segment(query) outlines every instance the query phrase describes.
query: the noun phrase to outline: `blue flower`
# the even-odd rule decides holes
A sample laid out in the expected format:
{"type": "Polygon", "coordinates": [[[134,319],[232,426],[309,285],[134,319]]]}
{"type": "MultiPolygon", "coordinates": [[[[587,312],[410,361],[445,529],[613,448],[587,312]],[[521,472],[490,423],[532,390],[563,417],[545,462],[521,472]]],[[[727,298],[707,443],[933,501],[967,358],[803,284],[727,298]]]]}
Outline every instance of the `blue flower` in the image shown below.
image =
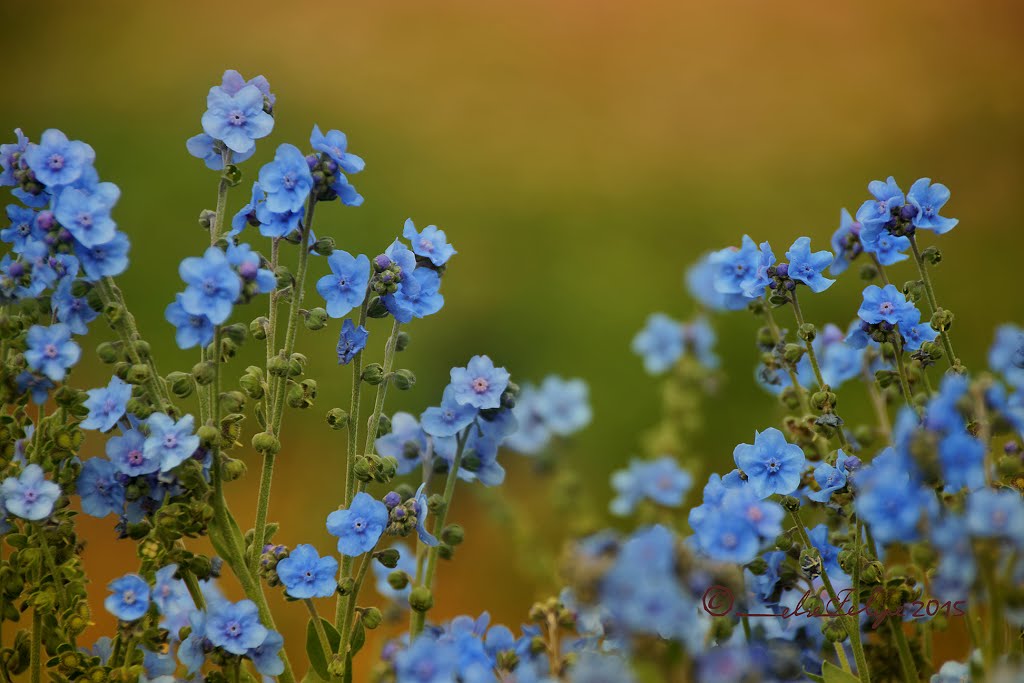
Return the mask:
{"type": "Polygon", "coordinates": [[[986,483],[984,458],[986,450],[984,444],[964,431],[947,435],[939,444],[939,460],[941,464],[946,493],[955,493],[965,487],[971,491],[984,487],[986,483]]]}
{"type": "Polygon", "coordinates": [[[270,210],[265,201],[260,201],[255,208],[255,217],[259,224],[259,231],[262,236],[270,238],[279,238],[288,236],[300,226],[303,216],[302,209],[295,211],[275,212],[270,210]]]}
{"type": "Polygon", "coordinates": [[[611,652],[603,652],[587,650],[582,652],[572,670],[572,683],[604,683],[612,681],[616,683],[633,683],[637,680],[630,669],[628,662],[621,655],[611,652]]]}
{"type": "Polygon", "coordinates": [[[836,257],[830,267],[830,273],[834,276],[838,276],[848,268],[852,260],[859,254],[862,249],[860,238],[861,226],[858,222],[854,221],[848,209],[841,209],[840,224],[831,239],[831,245],[836,257]]]}
{"type": "Polygon", "coordinates": [[[938,332],[931,327],[930,323],[920,323],[921,313],[915,306],[913,311],[909,311],[904,317],[899,326],[899,330],[905,340],[904,349],[912,351],[920,350],[922,343],[934,341],[938,337],[938,332]]]}
{"type": "Polygon", "coordinates": [[[748,481],[757,497],[764,498],[776,493],[788,495],[797,489],[806,464],[806,459],[802,450],[799,446],[787,442],[781,431],[773,427],[760,432],[755,432],[754,445],[738,444],[734,450],[734,460],[739,468],[746,474],[748,481]]]}
{"type": "Polygon", "coordinates": [[[54,214],[61,225],[67,229],[79,243],[87,247],[92,247],[110,242],[116,235],[116,224],[111,217],[111,211],[121,195],[119,188],[112,183],[104,182],[87,191],[73,187],[65,188],[57,198],[54,210],[54,214]]]}
{"type": "Polygon", "coordinates": [[[224,92],[230,95],[235,95],[247,86],[252,86],[258,88],[264,99],[264,108],[267,112],[272,111],[276,101],[275,95],[271,92],[268,80],[264,76],[259,75],[251,79],[246,80],[237,70],[231,69],[227,69],[222,76],[222,83],[220,87],[224,92]]]}
{"type": "Polygon", "coordinates": [[[480,409],[498,408],[501,404],[501,396],[509,385],[510,375],[503,367],[496,367],[488,356],[484,355],[472,356],[466,367],[451,368],[450,378],[454,398],[456,402],[473,406],[480,409]]]}
{"type": "Polygon", "coordinates": [[[564,379],[555,375],[550,375],[543,380],[539,389],[539,399],[548,429],[553,433],[560,436],[569,436],[581,430],[591,422],[592,414],[589,398],[589,389],[587,383],[581,379],[564,379]]]}
{"type": "Polygon", "coordinates": [[[456,435],[469,426],[477,417],[479,409],[471,404],[458,402],[455,385],[449,385],[443,393],[440,407],[430,407],[425,410],[420,418],[423,430],[428,434],[435,437],[448,437],[456,435]]]}
{"type": "Polygon", "coordinates": [[[321,277],[316,284],[317,292],[325,299],[327,314],[333,318],[341,318],[363,303],[367,290],[370,274],[370,261],[363,253],[355,257],[343,250],[335,250],[327,259],[332,274],[321,277]]]}
{"type": "Polygon", "coordinates": [[[26,340],[27,347],[24,356],[29,368],[43,374],[54,382],[61,382],[65,377],[68,369],[77,363],[82,352],[78,344],[71,340],[71,330],[66,324],[58,323],[47,327],[33,325],[27,333],[26,340]]]}
{"type": "Polygon", "coordinates": [[[398,653],[394,660],[396,679],[402,683],[446,683],[457,680],[460,673],[458,652],[451,642],[437,641],[428,633],[421,633],[410,646],[398,653]]]}
{"type": "Polygon", "coordinates": [[[1005,538],[1020,547],[1024,542],[1024,504],[1019,493],[1011,489],[994,490],[989,488],[982,488],[971,493],[967,498],[967,510],[966,517],[968,529],[973,536],[983,538],[1005,538]]]}
{"type": "Polygon", "coordinates": [[[250,283],[255,284],[255,292],[259,294],[265,294],[274,290],[276,286],[276,277],[272,271],[261,267],[263,262],[259,254],[253,251],[251,245],[245,243],[237,244],[229,243],[227,247],[226,256],[228,263],[235,268],[244,285],[250,283]]]}
{"type": "Polygon", "coordinates": [[[260,623],[257,605],[250,600],[244,600],[234,603],[226,601],[210,605],[206,622],[206,636],[213,645],[223,648],[227,652],[237,655],[244,655],[247,651],[262,645],[268,634],[268,630],[260,623]]]}
{"type": "Polygon", "coordinates": [[[355,355],[360,352],[365,348],[369,334],[366,328],[362,325],[356,326],[351,319],[346,319],[342,325],[337,348],[338,363],[346,365],[351,362],[355,355]]]}
{"type": "Polygon", "coordinates": [[[391,431],[387,434],[376,439],[375,451],[381,456],[394,458],[398,462],[397,469],[399,474],[406,474],[413,471],[422,464],[422,460],[428,452],[427,436],[414,415],[403,412],[396,412],[391,419],[391,431]]]}
{"type": "Polygon", "coordinates": [[[150,449],[148,455],[145,448],[146,437],[139,429],[129,429],[119,436],[113,436],[106,442],[106,452],[107,456],[119,472],[131,477],[154,473],[160,470],[160,454],[158,449],[150,449]]]}
{"type": "Polygon", "coordinates": [[[32,401],[36,404],[41,406],[46,403],[49,397],[49,391],[54,387],[54,383],[47,378],[37,376],[27,371],[22,371],[16,378],[16,385],[19,393],[30,393],[32,401]]]}
{"type": "Polygon", "coordinates": [[[20,165],[21,158],[30,145],[28,138],[23,134],[22,130],[19,128],[14,131],[17,142],[13,143],[0,144],[0,186],[14,186],[18,184],[14,176],[14,172],[20,165]]]}
{"type": "Polygon", "coordinates": [[[127,268],[130,243],[126,234],[122,232],[116,232],[115,236],[108,242],[91,246],[85,245],[77,241],[74,244],[74,254],[78,258],[89,281],[96,281],[106,277],[114,277],[124,272],[127,268]]]}
{"type": "Polygon", "coordinates": [[[917,210],[911,221],[916,228],[930,230],[938,234],[943,234],[953,229],[958,223],[958,219],[947,218],[940,216],[939,212],[950,198],[950,191],[946,186],[939,183],[932,184],[929,178],[921,178],[914,183],[907,194],[907,201],[917,210]]]}
{"type": "Polygon", "coordinates": [[[199,672],[205,662],[207,652],[212,650],[213,646],[207,637],[207,613],[202,611],[193,611],[188,613],[187,621],[191,629],[189,636],[181,643],[178,649],[178,658],[186,667],[189,674],[195,674],[199,672]]]}
{"type": "Polygon", "coordinates": [[[175,326],[175,340],[180,349],[187,349],[197,346],[204,347],[210,344],[214,337],[214,325],[206,315],[195,315],[187,313],[182,304],[183,295],[178,293],[174,302],[170,303],[165,310],[165,317],[168,322],[175,326]]]}
{"type": "Polygon", "coordinates": [[[728,294],[719,292],[715,286],[716,265],[712,261],[713,254],[708,253],[686,270],[684,278],[687,289],[693,298],[708,309],[715,310],[741,310],[747,307],[748,299],[741,294],[728,294]]]}
{"type": "Polygon", "coordinates": [[[756,263],[754,274],[746,279],[743,284],[744,289],[743,294],[749,298],[758,298],[764,294],[765,289],[770,283],[769,269],[776,265],[776,259],[772,250],[768,242],[762,242],[759,247],[759,251],[756,263]]]}
{"type": "Polygon", "coordinates": [[[812,253],[810,249],[810,237],[799,237],[785,254],[789,260],[788,271],[788,277],[796,281],[804,283],[815,293],[819,293],[829,288],[836,281],[823,276],[823,272],[835,261],[832,253],[824,250],[812,253]]]}
{"type": "Polygon", "coordinates": [[[704,503],[690,510],[688,521],[695,534],[696,547],[705,555],[717,561],[746,563],[756,557],[762,542],[778,535],[781,531],[782,508],[776,503],[759,499],[750,486],[744,485],[738,488],[725,488],[719,475],[712,475],[704,490],[704,503]]]}
{"type": "Polygon", "coordinates": [[[189,257],[184,259],[179,266],[179,274],[187,286],[179,303],[187,314],[206,316],[215,326],[225,322],[230,315],[233,306],[241,291],[241,281],[229,263],[224,252],[211,245],[201,257],[189,257]]]}
{"type": "Polygon", "coordinates": [[[670,507],[679,507],[692,485],[692,479],[689,473],[679,467],[674,458],[667,456],[652,460],[632,460],[628,469],[616,471],[612,476],[611,482],[618,496],[611,502],[610,508],[613,513],[620,516],[630,515],[641,500],[648,499],[659,505],[670,507]]]}
{"type": "Polygon", "coordinates": [[[909,237],[893,235],[884,230],[875,230],[873,231],[864,231],[861,237],[861,244],[865,252],[873,254],[881,265],[885,266],[894,265],[910,257],[905,253],[910,247],[909,237]]]}
{"type": "Polygon", "coordinates": [[[998,373],[1013,387],[1024,387],[1024,330],[1012,324],[1005,324],[997,328],[995,339],[988,353],[989,368],[998,373]]]}
{"type": "Polygon", "coordinates": [[[77,492],[81,499],[82,508],[85,513],[95,517],[104,517],[110,514],[119,514],[124,510],[125,496],[124,487],[118,482],[116,477],[117,471],[113,463],[105,459],[93,457],[87,460],[83,465],[77,481],[77,492]]]}
{"type": "Polygon", "coordinates": [[[694,354],[700,364],[709,369],[716,369],[719,365],[719,359],[713,350],[718,339],[715,331],[705,317],[699,316],[687,323],[683,324],[683,337],[688,350],[694,354]]]}
{"type": "Polygon", "coordinates": [[[445,232],[432,225],[427,226],[421,231],[417,231],[411,218],[404,223],[403,235],[410,243],[415,254],[427,259],[435,266],[439,267],[445,265],[452,256],[458,252],[448,243],[445,232]]]}
{"type": "Polygon", "coordinates": [[[754,291],[753,283],[758,280],[758,269],[762,255],[756,243],[748,236],[744,234],[741,248],[729,247],[712,253],[709,258],[710,263],[714,266],[713,279],[714,287],[719,293],[734,295],[738,294],[748,298],[755,298],[762,295],[763,291],[754,291]]]}
{"type": "Polygon", "coordinates": [[[551,440],[552,434],[547,424],[546,415],[546,402],[540,390],[532,384],[526,384],[521,389],[512,412],[515,418],[518,428],[503,441],[502,446],[524,455],[536,455],[545,449],[551,440]]]}
{"type": "Polygon", "coordinates": [[[340,168],[347,173],[360,173],[365,167],[365,161],[358,156],[347,152],[347,136],[339,130],[329,130],[325,136],[315,124],[311,134],[310,143],[314,150],[325,154],[340,168]]]}
{"type": "Polygon", "coordinates": [[[150,601],[150,588],[147,582],[140,576],[136,574],[127,574],[110,582],[107,587],[113,593],[105,599],[104,604],[106,610],[122,621],[134,621],[140,619],[148,609],[150,601]]]}
{"type": "Polygon", "coordinates": [[[662,313],[654,313],[648,316],[644,328],[633,338],[631,346],[633,352],[643,358],[644,368],[650,374],[654,375],[663,373],[675,365],[684,352],[684,331],[681,323],[662,313]]]}
{"type": "Polygon", "coordinates": [[[419,541],[429,547],[435,547],[439,544],[439,540],[427,531],[425,524],[428,511],[427,497],[425,492],[426,484],[424,483],[418,487],[414,498],[416,511],[416,524],[419,541]]]}
{"type": "MultiPolygon", "coordinates": [[[[835,325],[827,324],[813,342],[815,350],[818,355],[823,379],[834,389],[838,388],[846,382],[863,373],[864,350],[867,340],[865,333],[864,345],[859,348],[847,342],[843,331],[835,325]]],[[[798,366],[799,371],[803,369],[802,361],[798,366]]],[[[854,323],[855,329],[860,330],[859,324],[854,323]]]]}
{"type": "Polygon", "coordinates": [[[38,227],[36,218],[37,212],[32,209],[13,204],[6,207],[6,214],[10,222],[10,226],[0,231],[0,240],[12,244],[12,252],[21,253],[29,242],[34,242],[42,240],[45,232],[38,227]]]}
{"type": "Polygon", "coordinates": [[[854,500],[857,513],[865,520],[876,540],[881,543],[908,542],[916,540],[920,534],[918,527],[922,518],[928,515],[936,506],[934,492],[921,486],[915,474],[909,470],[905,461],[890,449],[887,454],[879,455],[859,473],[855,480],[857,495],[854,500]]]}
{"type": "Polygon", "coordinates": [[[443,307],[444,297],[439,293],[440,283],[440,277],[437,272],[429,268],[423,267],[404,273],[397,290],[393,295],[384,296],[386,306],[399,322],[408,322],[413,318],[424,318],[437,312],[443,307]]]}
{"type": "Polygon", "coordinates": [[[47,129],[42,135],[39,144],[30,144],[21,157],[39,182],[49,188],[72,184],[90,169],[95,159],[95,151],[88,145],[79,141],[70,141],[64,133],[55,129],[47,129]]]}
{"type": "Polygon", "coordinates": [[[87,392],[88,396],[83,405],[89,410],[88,416],[78,425],[84,429],[93,429],[103,432],[110,430],[125,413],[128,400],[131,398],[132,387],[117,376],[112,377],[106,388],[92,389],[87,392]]]}
{"type": "Polygon", "coordinates": [[[264,96],[256,86],[246,86],[234,93],[227,92],[218,85],[210,89],[207,99],[207,110],[203,115],[201,121],[204,132],[216,140],[220,140],[233,152],[243,154],[251,152],[255,145],[255,140],[265,137],[273,130],[274,118],[263,110],[264,96]]]}
{"type": "Polygon", "coordinates": [[[257,217],[257,207],[262,203],[265,196],[263,191],[258,182],[254,182],[252,188],[250,201],[245,205],[232,217],[231,226],[228,236],[231,237],[238,235],[247,225],[259,225],[259,221],[257,217]]]}
{"type": "Polygon", "coordinates": [[[891,325],[896,325],[907,319],[908,315],[912,316],[916,308],[913,303],[907,301],[902,293],[891,283],[882,288],[875,285],[869,285],[864,289],[862,305],[858,311],[859,318],[869,324],[887,323],[891,325]]]}
{"type": "Polygon", "coordinates": [[[962,683],[971,679],[970,669],[966,663],[962,663],[951,660],[943,663],[938,672],[932,676],[930,683],[962,683]]]}
{"type": "Polygon", "coordinates": [[[313,185],[313,180],[307,160],[300,150],[293,145],[285,143],[279,146],[273,161],[265,165],[259,170],[258,181],[266,196],[265,202],[266,208],[275,213],[296,212],[301,210],[313,185]]]}
{"type": "MultiPolygon", "coordinates": [[[[190,155],[203,160],[209,170],[220,171],[224,169],[223,147],[210,135],[203,133],[189,138],[186,142],[186,147],[190,155]]],[[[244,162],[255,153],[255,144],[246,152],[232,154],[231,163],[236,164],[244,162]]]]}
{"type": "Polygon", "coordinates": [[[186,415],[177,421],[164,413],[153,413],[147,420],[149,434],[144,443],[143,451],[145,460],[159,460],[161,472],[167,472],[191,457],[199,445],[200,439],[194,433],[194,419],[192,415],[186,415]]]}
{"type": "Polygon", "coordinates": [[[378,542],[388,521],[388,510],[386,505],[364,492],[360,492],[355,495],[349,508],[337,510],[327,516],[327,531],[338,538],[338,552],[348,556],[358,556],[371,550],[378,542]]]}
{"type": "Polygon", "coordinates": [[[25,467],[18,477],[9,477],[0,484],[0,495],[8,512],[23,519],[34,521],[44,519],[52,513],[54,504],[62,491],[58,485],[45,479],[43,471],[38,465],[33,463],[25,467]]]}
{"type": "Polygon", "coordinates": [[[848,477],[847,464],[848,456],[840,449],[837,453],[835,466],[825,462],[819,462],[814,471],[814,479],[821,489],[817,491],[807,491],[807,497],[811,500],[822,503],[827,503],[831,498],[832,494],[846,486],[848,477]]]}
{"type": "Polygon", "coordinates": [[[308,544],[298,544],[288,556],[278,562],[276,571],[290,596],[299,599],[307,599],[315,597],[328,597],[334,594],[338,586],[337,582],[338,562],[333,556],[320,557],[314,547],[308,544]]]}
{"type": "Polygon", "coordinates": [[[257,672],[266,677],[273,677],[281,675],[284,670],[284,663],[281,657],[284,640],[280,632],[268,630],[267,635],[261,644],[249,650],[247,654],[257,672]]]}
{"type": "Polygon", "coordinates": [[[378,562],[373,562],[372,567],[376,581],[375,588],[380,595],[400,605],[408,606],[405,600],[411,591],[411,584],[400,590],[393,589],[388,581],[388,577],[392,571],[403,571],[410,577],[414,577],[416,573],[416,554],[404,542],[396,542],[391,548],[399,552],[398,563],[394,570],[383,566],[378,562]]]}
{"type": "Polygon", "coordinates": [[[97,318],[99,314],[89,304],[86,298],[73,296],[71,292],[72,278],[64,278],[58,285],[51,298],[51,305],[59,322],[67,324],[73,334],[82,335],[88,333],[88,324],[97,318]]]}
{"type": "Polygon", "coordinates": [[[875,200],[866,200],[857,211],[856,218],[866,229],[877,229],[889,222],[892,218],[892,210],[901,207],[905,204],[905,196],[891,175],[885,182],[876,180],[869,183],[868,188],[875,200]]]}

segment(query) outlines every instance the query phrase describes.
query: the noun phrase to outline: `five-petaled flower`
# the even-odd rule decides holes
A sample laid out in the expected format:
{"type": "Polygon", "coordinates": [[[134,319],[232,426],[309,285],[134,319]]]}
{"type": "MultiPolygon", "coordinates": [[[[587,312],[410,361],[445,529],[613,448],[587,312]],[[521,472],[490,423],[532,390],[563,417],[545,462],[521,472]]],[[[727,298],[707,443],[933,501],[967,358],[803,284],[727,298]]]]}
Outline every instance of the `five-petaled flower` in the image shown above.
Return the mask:
{"type": "Polygon", "coordinates": [[[127,574],[112,581],[107,585],[111,593],[105,600],[104,605],[107,611],[123,621],[135,621],[141,618],[147,612],[150,602],[150,588],[148,583],[140,576],[136,574],[127,574]]]}
{"type": "Polygon", "coordinates": [[[347,556],[358,556],[371,550],[378,542],[388,521],[388,510],[385,504],[375,499],[367,493],[360,492],[355,495],[349,508],[337,510],[328,515],[326,523],[327,531],[338,538],[338,551],[347,556]]]}
{"type": "Polygon", "coordinates": [[[81,349],[77,343],[71,340],[71,331],[68,325],[61,322],[48,327],[33,325],[29,330],[26,337],[27,348],[23,355],[30,369],[41,373],[54,382],[61,382],[65,377],[68,369],[77,363],[81,354],[81,349]]]}
{"type": "Polygon", "coordinates": [[[773,428],[769,428],[761,432],[756,432],[754,444],[738,444],[734,450],[734,462],[746,476],[746,481],[758,497],[765,498],[773,494],[788,495],[797,489],[806,464],[806,459],[800,446],[788,443],[780,430],[773,428]]]}
{"type": "Polygon", "coordinates": [[[294,598],[303,599],[318,597],[328,597],[335,593],[337,586],[338,561],[332,556],[320,557],[315,548],[308,544],[298,544],[288,556],[278,562],[276,570],[289,595],[294,598]]]}
{"type": "Polygon", "coordinates": [[[451,368],[450,379],[455,401],[461,404],[467,404],[482,410],[500,407],[502,394],[508,386],[510,375],[505,368],[496,366],[487,355],[479,355],[471,358],[466,367],[451,368]]]}
{"type": "Polygon", "coordinates": [[[18,477],[9,477],[0,484],[0,495],[8,512],[23,519],[34,521],[45,519],[52,513],[54,505],[61,493],[60,487],[56,483],[46,480],[42,468],[33,462],[25,467],[18,477]]]}

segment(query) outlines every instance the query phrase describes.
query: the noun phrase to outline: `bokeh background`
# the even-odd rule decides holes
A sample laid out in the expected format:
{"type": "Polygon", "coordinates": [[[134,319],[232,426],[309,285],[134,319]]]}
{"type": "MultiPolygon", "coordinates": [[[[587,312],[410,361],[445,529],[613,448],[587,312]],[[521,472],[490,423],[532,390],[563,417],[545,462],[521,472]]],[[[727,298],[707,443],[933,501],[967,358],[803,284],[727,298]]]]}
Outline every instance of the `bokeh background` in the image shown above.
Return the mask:
{"type": "MultiPolygon", "coordinates": [[[[919,176],[929,176],[953,188],[948,212],[962,223],[940,242],[945,258],[936,276],[940,302],[958,315],[952,339],[968,366],[980,367],[995,324],[1023,318],[1024,306],[1013,285],[1022,247],[1020,192],[1024,171],[1024,28],[1021,5],[1008,1],[810,3],[534,0],[505,3],[460,0],[323,3],[250,1],[245,3],[54,3],[42,8],[3,2],[4,58],[0,132],[21,126],[33,137],[53,126],[94,145],[100,174],[124,191],[115,216],[133,240],[132,265],[121,283],[164,372],[191,367],[195,354],[178,351],[161,312],[180,287],[175,265],[206,246],[195,217],[214,203],[217,177],[185,152],[184,139],[199,131],[206,93],[226,67],[267,76],[278,98],[276,130],[243,169],[248,178],[229,200],[232,213],[246,201],[248,182],[280,141],[305,145],[312,124],[344,130],[368,169],[354,180],[367,202],[356,210],[332,205],[319,213],[317,229],[351,252],[377,253],[399,233],[405,217],[444,228],[459,251],[445,279],[446,306],[440,314],[411,326],[412,346],[399,360],[419,376],[413,392],[391,392],[387,408],[419,411],[438,399],[449,368],[485,351],[524,381],[553,373],[588,379],[595,422],[558,455],[582,475],[588,497],[604,502],[609,474],[640,449],[639,434],[656,420],[659,390],[629,351],[629,341],[651,310],[683,317],[695,310],[681,286],[684,268],[706,250],[737,242],[744,232],[774,244],[778,255],[800,234],[824,248],[843,207],[857,208],[871,179],[894,174],[905,189],[919,176]]],[[[327,408],[347,404],[348,373],[334,366],[334,328],[299,338],[321,390],[315,409],[288,413],[270,516],[284,525],[277,541],[331,547],[322,519],[341,500],[343,439],[322,422],[327,408]]],[[[437,617],[489,609],[496,620],[517,625],[533,600],[551,594],[557,583],[529,569],[535,558],[488,518],[488,506],[463,489],[451,517],[467,527],[467,542],[440,575],[437,617]]],[[[705,429],[681,456],[699,477],[730,466],[732,447],[779,416],[773,401],[753,386],[755,322],[744,312],[715,319],[726,371],[721,391],[704,405],[705,429]]],[[[554,549],[570,521],[555,513],[529,462],[507,453],[504,493],[547,550],[554,549]]],[[[106,580],[136,567],[130,546],[110,541],[110,521],[86,523],[99,632],[112,624],[99,606],[106,580]]],[[[804,298],[809,319],[845,324],[854,315],[861,285],[853,271],[824,295],[804,298]]],[[[279,612],[293,658],[301,655],[306,612],[299,605],[281,605],[279,612]]],[[[250,526],[258,465],[247,451],[251,475],[231,488],[232,506],[250,526]]],[[[91,386],[105,382],[104,369],[93,361],[75,373],[91,386]]],[[[914,276],[907,264],[891,273],[897,284],[914,276]]],[[[372,327],[379,348],[387,331],[372,327]]],[[[857,416],[856,401],[841,412],[857,416]]]]}

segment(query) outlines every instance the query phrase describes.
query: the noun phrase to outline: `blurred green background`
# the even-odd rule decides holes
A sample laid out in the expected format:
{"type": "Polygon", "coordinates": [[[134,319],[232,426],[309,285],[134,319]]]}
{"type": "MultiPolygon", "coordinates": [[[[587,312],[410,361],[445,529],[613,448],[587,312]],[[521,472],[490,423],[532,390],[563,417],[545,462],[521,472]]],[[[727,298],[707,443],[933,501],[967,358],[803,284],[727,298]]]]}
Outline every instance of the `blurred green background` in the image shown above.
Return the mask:
{"type": "MultiPolygon", "coordinates": [[[[377,253],[399,233],[405,217],[444,228],[459,251],[445,279],[446,306],[440,314],[411,326],[412,346],[399,360],[419,376],[415,391],[391,394],[386,408],[419,411],[438,399],[449,368],[485,351],[524,381],[553,373],[587,378],[592,389],[595,422],[564,454],[597,500],[608,499],[607,475],[640,449],[638,434],[655,421],[659,391],[627,347],[651,310],[684,317],[694,310],[680,284],[684,268],[706,250],[737,242],[743,233],[774,243],[776,255],[803,233],[824,249],[844,206],[854,210],[866,196],[866,182],[893,173],[905,189],[920,175],[942,181],[954,192],[947,213],[962,223],[940,242],[945,258],[937,275],[939,301],[958,315],[952,338],[968,367],[980,367],[994,324],[1023,318],[1024,302],[1005,291],[1022,246],[1021,216],[1024,11],[1014,2],[809,3],[533,0],[511,3],[397,0],[384,3],[177,3],[53,3],[43,9],[3,2],[5,76],[0,91],[0,131],[22,126],[31,137],[52,126],[94,145],[99,173],[124,191],[114,217],[133,240],[131,269],[120,281],[164,372],[191,367],[196,354],[178,351],[161,312],[180,287],[175,266],[207,244],[195,217],[214,203],[217,177],[185,152],[184,139],[198,132],[207,90],[227,67],[267,76],[278,99],[275,131],[243,169],[247,178],[229,199],[231,213],[247,200],[249,182],[280,141],[306,145],[312,124],[344,130],[368,169],[353,180],[367,201],[361,209],[328,206],[317,215],[317,234],[331,234],[346,251],[377,253]]],[[[347,404],[348,374],[334,365],[335,328],[299,337],[321,391],[314,410],[288,413],[270,517],[284,523],[278,541],[331,547],[322,519],[340,500],[343,440],[322,423],[327,408],[347,404]]],[[[468,527],[467,542],[440,575],[437,617],[489,609],[499,622],[519,623],[531,602],[554,588],[518,568],[523,558],[470,495],[462,494],[451,517],[468,527]]],[[[716,320],[726,372],[723,390],[706,404],[706,429],[683,457],[696,473],[730,468],[732,447],[779,417],[773,401],[753,386],[753,319],[739,312],[716,320]]],[[[553,540],[568,522],[552,515],[528,463],[508,453],[506,493],[553,540]]],[[[136,567],[128,545],[111,542],[108,520],[85,524],[97,599],[107,579],[136,567]]],[[[846,324],[855,312],[861,285],[854,270],[827,293],[804,300],[809,319],[846,324]]],[[[232,506],[249,526],[258,467],[249,451],[250,476],[232,488],[232,506]]],[[[302,607],[281,605],[281,620],[294,657],[301,652],[302,607]]],[[[92,361],[75,374],[91,386],[105,382],[104,369],[92,361]]],[[[897,284],[915,276],[906,264],[890,273],[897,284]]],[[[370,330],[379,350],[386,332],[380,325],[370,330]]],[[[844,416],[861,410],[847,400],[844,416]]],[[[99,627],[111,626],[98,608],[99,627]]]]}

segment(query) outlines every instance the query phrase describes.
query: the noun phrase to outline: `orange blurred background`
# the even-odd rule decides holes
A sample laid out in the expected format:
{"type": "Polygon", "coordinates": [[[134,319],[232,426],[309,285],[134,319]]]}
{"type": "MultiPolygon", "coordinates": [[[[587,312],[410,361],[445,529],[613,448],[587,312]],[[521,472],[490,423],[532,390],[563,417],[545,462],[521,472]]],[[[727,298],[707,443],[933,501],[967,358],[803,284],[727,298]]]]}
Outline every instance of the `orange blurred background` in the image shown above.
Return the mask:
{"type": "MultiPolygon", "coordinates": [[[[981,367],[994,324],[1023,318],[1024,304],[1008,280],[1024,244],[1020,222],[1024,94],[1024,10],[1014,2],[721,2],[522,0],[516,3],[396,0],[376,3],[53,3],[44,7],[3,3],[5,77],[0,92],[0,132],[22,126],[31,137],[52,126],[94,145],[100,175],[123,188],[115,217],[133,240],[133,266],[120,281],[164,372],[192,367],[196,354],[177,350],[162,311],[180,287],[175,264],[205,246],[195,218],[214,203],[217,177],[185,152],[184,139],[198,132],[207,90],[227,67],[267,76],[278,99],[275,131],[242,168],[248,177],[228,201],[232,213],[248,199],[247,184],[281,141],[304,145],[312,125],[343,129],[368,170],[352,179],[367,201],[359,210],[332,206],[318,216],[318,233],[331,234],[346,251],[377,253],[399,233],[405,217],[444,228],[459,252],[445,278],[445,309],[411,326],[412,346],[399,360],[418,374],[415,391],[391,394],[386,409],[419,411],[438,400],[449,368],[485,351],[522,381],[553,372],[589,380],[596,420],[560,457],[581,472],[591,498],[606,501],[608,474],[640,449],[638,433],[655,421],[659,390],[628,350],[629,340],[652,310],[683,316],[694,310],[680,286],[683,269],[704,251],[734,242],[745,232],[783,248],[803,233],[824,249],[843,206],[853,209],[866,197],[866,182],[893,173],[905,189],[919,176],[930,176],[953,189],[947,213],[962,223],[939,244],[946,256],[936,276],[940,302],[959,316],[952,336],[968,367],[981,367]]],[[[335,367],[333,331],[299,335],[321,394],[313,410],[287,414],[271,511],[282,543],[313,542],[325,553],[332,545],[322,520],[340,501],[344,440],[322,422],[328,408],[347,405],[348,372],[335,367]]],[[[489,610],[497,621],[518,625],[532,601],[558,589],[523,567],[523,554],[466,488],[461,488],[451,518],[467,528],[467,542],[441,570],[435,618],[489,610]]],[[[739,312],[716,320],[727,377],[724,391],[706,402],[706,430],[683,456],[698,477],[730,467],[732,447],[778,417],[776,406],[752,382],[754,320],[739,312]]],[[[129,544],[112,541],[110,519],[83,523],[99,635],[113,625],[100,606],[106,580],[136,567],[129,544]]],[[[507,453],[505,494],[553,550],[568,524],[553,513],[528,462],[507,453]]],[[[861,284],[852,272],[827,293],[804,303],[809,319],[845,324],[855,313],[861,284]]],[[[251,525],[259,466],[248,450],[249,476],[231,487],[231,502],[244,528],[251,525]]],[[[278,617],[293,660],[303,657],[303,607],[281,604],[278,617]]],[[[105,369],[90,358],[76,374],[87,387],[105,383],[105,369]]],[[[892,274],[897,283],[915,276],[906,265],[892,274]]],[[[371,328],[377,354],[386,330],[371,328]]],[[[844,416],[868,413],[858,405],[844,405],[844,416]]],[[[236,319],[246,321],[262,312],[252,307],[236,319]]],[[[233,364],[240,375],[248,355],[233,364]]]]}

